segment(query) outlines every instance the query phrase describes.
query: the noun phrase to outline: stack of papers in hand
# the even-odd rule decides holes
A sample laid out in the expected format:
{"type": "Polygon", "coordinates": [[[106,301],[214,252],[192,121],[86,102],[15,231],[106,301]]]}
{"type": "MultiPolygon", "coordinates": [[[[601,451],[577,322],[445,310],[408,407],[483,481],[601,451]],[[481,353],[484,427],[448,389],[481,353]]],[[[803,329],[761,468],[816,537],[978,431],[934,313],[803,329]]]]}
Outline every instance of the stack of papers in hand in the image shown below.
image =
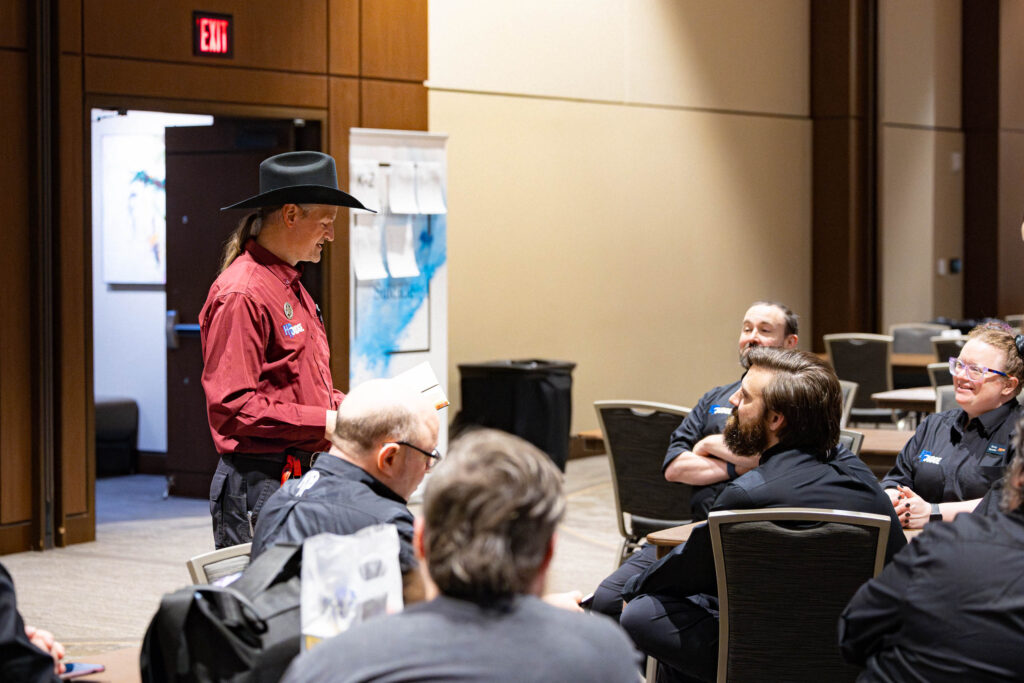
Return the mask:
{"type": "Polygon", "coordinates": [[[441,385],[429,363],[426,361],[398,375],[393,379],[425,395],[435,406],[437,410],[447,407],[449,402],[441,385]]]}

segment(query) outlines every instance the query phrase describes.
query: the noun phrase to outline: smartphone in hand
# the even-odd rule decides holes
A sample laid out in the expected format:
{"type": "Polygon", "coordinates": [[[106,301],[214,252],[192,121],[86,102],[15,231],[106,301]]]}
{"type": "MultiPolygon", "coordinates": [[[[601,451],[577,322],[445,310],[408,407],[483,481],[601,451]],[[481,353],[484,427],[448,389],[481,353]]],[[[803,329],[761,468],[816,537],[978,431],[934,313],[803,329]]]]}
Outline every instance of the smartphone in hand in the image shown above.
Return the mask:
{"type": "Polygon", "coordinates": [[[65,662],[65,671],[59,676],[63,680],[69,680],[96,673],[105,672],[105,666],[101,664],[93,664],[81,662],[65,662]]]}

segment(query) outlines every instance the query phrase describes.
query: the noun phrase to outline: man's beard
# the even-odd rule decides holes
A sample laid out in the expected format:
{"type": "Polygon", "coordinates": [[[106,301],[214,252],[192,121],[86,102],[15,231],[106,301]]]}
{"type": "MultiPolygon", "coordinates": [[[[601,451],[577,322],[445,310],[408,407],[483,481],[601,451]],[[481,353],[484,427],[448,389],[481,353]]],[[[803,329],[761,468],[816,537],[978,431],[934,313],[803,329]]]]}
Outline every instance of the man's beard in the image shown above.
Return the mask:
{"type": "Polygon", "coordinates": [[[734,454],[746,456],[759,455],[768,447],[768,433],[766,420],[764,415],[747,425],[743,425],[739,421],[735,407],[732,414],[728,419],[723,432],[726,445],[734,454]]]}
{"type": "Polygon", "coordinates": [[[752,343],[740,350],[739,355],[739,360],[740,364],[745,370],[749,370],[750,366],[748,358],[748,351],[760,345],[752,343]]]}

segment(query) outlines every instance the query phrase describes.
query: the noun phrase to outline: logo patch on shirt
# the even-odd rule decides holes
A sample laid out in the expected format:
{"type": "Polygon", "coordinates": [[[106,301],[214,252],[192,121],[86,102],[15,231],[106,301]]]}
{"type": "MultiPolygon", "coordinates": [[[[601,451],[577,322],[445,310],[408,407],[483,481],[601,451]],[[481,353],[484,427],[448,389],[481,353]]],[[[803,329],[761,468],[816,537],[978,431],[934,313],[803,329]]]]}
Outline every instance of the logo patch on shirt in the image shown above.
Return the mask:
{"type": "Polygon", "coordinates": [[[933,464],[937,465],[941,463],[942,459],[941,457],[934,456],[931,451],[926,450],[922,450],[919,456],[919,461],[924,462],[929,464],[933,464]]]}
{"type": "Polygon", "coordinates": [[[296,497],[300,497],[315,484],[317,483],[320,475],[317,470],[309,470],[299,481],[299,485],[296,490],[295,495],[296,497]]]}
{"type": "Polygon", "coordinates": [[[283,325],[284,333],[289,337],[293,337],[305,331],[301,323],[291,324],[292,323],[287,323],[283,325]]]}
{"type": "Polygon", "coordinates": [[[712,405],[709,410],[709,415],[730,415],[732,412],[732,407],[728,406],[712,405]]]}
{"type": "Polygon", "coordinates": [[[1002,455],[1006,453],[1007,449],[1005,445],[990,443],[986,449],[986,453],[989,454],[1002,455]]]}

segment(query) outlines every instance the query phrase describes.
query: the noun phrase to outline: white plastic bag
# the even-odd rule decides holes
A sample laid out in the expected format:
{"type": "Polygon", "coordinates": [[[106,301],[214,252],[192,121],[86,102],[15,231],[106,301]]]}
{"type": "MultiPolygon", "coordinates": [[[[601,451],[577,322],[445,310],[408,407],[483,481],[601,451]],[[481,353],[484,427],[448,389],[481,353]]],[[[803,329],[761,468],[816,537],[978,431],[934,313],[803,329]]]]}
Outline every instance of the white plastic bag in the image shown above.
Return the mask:
{"type": "Polygon", "coordinates": [[[308,649],[321,640],[345,631],[352,625],[380,615],[403,610],[402,579],[398,558],[399,540],[395,525],[383,524],[369,527],[347,536],[325,533],[306,539],[303,544],[301,587],[301,617],[304,648],[308,649]]]}

